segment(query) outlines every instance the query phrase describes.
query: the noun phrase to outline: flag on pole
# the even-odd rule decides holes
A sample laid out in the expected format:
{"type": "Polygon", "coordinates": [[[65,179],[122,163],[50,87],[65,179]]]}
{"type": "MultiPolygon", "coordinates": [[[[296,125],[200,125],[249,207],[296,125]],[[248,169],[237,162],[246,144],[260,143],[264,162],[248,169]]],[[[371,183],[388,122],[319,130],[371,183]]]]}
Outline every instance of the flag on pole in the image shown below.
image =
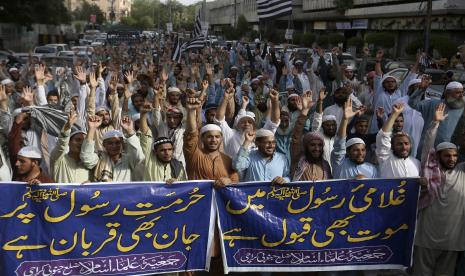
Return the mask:
{"type": "Polygon", "coordinates": [[[194,27],[194,36],[192,37],[196,38],[202,35],[202,31],[201,18],[200,13],[201,15],[201,9],[199,9],[195,20],[194,27]]]}
{"type": "Polygon", "coordinates": [[[174,46],[171,58],[174,61],[179,63],[180,62],[183,50],[183,45],[184,47],[186,43],[183,44],[181,43],[179,38],[178,37],[174,40],[176,41],[174,46]]]}
{"type": "Polygon", "coordinates": [[[292,14],[292,0],[257,0],[257,9],[258,19],[270,19],[287,15],[292,14]]]}
{"type": "Polygon", "coordinates": [[[202,49],[205,47],[206,43],[206,38],[203,36],[199,36],[187,42],[183,50],[185,51],[187,50],[202,49]]]}

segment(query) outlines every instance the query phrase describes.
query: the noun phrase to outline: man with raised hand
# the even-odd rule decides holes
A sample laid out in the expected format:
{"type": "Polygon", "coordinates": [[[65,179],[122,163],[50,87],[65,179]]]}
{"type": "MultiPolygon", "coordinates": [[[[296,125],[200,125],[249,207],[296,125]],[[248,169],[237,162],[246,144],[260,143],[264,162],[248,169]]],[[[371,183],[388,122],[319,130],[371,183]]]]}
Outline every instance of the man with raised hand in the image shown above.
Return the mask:
{"type": "Polygon", "coordinates": [[[347,131],[347,127],[350,121],[360,111],[354,112],[352,108],[352,102],[350,97],[345,104],[343,117],[340,125],[338,131],[334,145],[334,148],[331,154],[331,160],[333,171],[333,176],[335,179],[356,178],[376,178],[378,174],[377,171],[377,167],[370,163],[365,162],[366,152],[366,146],[364,141],[359,138],[351,138],[346,143],[347,131]]]}
{"type": "Polygon", "coordinates": [[[260,129],[255,132],[251,131],[246,132],[244,142],[240,149],[238,154],[234,157],[233,164],[234,168],[240,173],[242,182],[253,181],[271,181],[272,184],[283,184],[290,181],[289,176],[289,166],[288,161],[285,155],[280,153],[276,152],[276,140],[272,131],[264,129],[260,129]],[[257,149],[250,151],[248,147],[254,142],[254,138],[257,149]]]}
{"type": "Polygon", "coordinates": [[[433,121],[426,134],[422,156],[422,175],[428,179],[428,183],[426,191],[422,193],[420,200],[420,208],[424,208],[419,212],[415,243],[413,269],[413,275],[417,276],[424,275],[454,275],[457,256],[459,252],[465,250],[465,221],[463,217],[465,206],[465,163],[457,164],[458,157],[457,146],[449,142],[443,142],[434,147],[434,143],[440,124],[449,116],[444,113],[446,105],[442,103],[437,106],[433,121]]]}
{"type": "Polygon", "coordinates": [[[173,141],[167,137],[158,137],[153,143],[152,132],[148,125],[147,119],[148,121],[147,115],[152,109],[151,104],[147,103],[140,108],[141,119],[140,117],[140,133],[141,131],[140,142],[143,153],[146,156],[143,177],[143,181],[165,181],[170,184],[176,181],[184,181],[188,179],[182,163],[174,157],[174,148],[173,141]]]}
{"type": "Polygon", "coordinates": [[[88,133],[81,150],[80,157],[85,166],[94,168],[93,181],[98,182],[128,182],[136,180],[141,180],[142,176],[135,175],[133,172],[139,166],[143,165],[145,157],[140,146],[140,142],[134,130],[132,120],[127,116],[123,117],[121,124],[124,134],[117,130],[111,130],[105,133],[103,137],[103,145],[104,151],[98,155],[95,151],[95,135],[103,120],[98,116],[89,116],[88,121],[88,133]],[[123,152],[124,140],[126,135],[126,150],[123,152]]]}
{"type": "Polygon", "coordinates": [[[388,119],[378,133],[376,139],[376,154],[378,158],[379,168],[379,177],[384,178],[392,178],[415,177],[419,176],[420,166],[420,162],[415,158],[410,155],[412,147],[411,139],[407,133],[403,132],[392,133],[392,129],[395,121],[404,110],[404,105],[400,103],[392,105],[392,111],[388,119]]]}

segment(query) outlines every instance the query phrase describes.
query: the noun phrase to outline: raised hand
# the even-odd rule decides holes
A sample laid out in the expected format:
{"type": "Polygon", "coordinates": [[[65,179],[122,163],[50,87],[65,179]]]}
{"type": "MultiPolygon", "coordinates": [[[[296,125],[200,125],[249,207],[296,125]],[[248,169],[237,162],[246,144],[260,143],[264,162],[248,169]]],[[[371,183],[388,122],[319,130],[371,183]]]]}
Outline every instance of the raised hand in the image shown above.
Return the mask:
{"type": "Polygon", "coordinates": [[[282,69],[282,75],[284,76],[288,75],[289,71],[287,67],[288,66],[283,66],[282,69]]]}
{"type": "Polygon", "coordinates": [[[369,56],[370,52],[368,47],[364,47],[363,49],[363,53],[365,56],[369,56]]]}
{"type": "Polygon", "coordinates": [[[449,115],[444,113],[446,107],[444,103],[440,103],[436,108],[434,116],[434,121],[436,122],[440,122],[445,120],[448,116],[449,115]]]}
{"type": "Polygon", "coordinates": [[[209,84],[208,80],[203,80],[201,83],[202,91],[206,91],[208,89],[209,85],[209,84]]]}
{"type": "Polygon", "coordinates": [[[385,111],[383,107],[378,107],[376,110],[376,116],[379,118],[384,118],[385,111]]]}
{"type": "Polygon", "coordinates": [[[21,96],[21,97],[28,105],[32,105],[33,104],[33,100],[34,96],[31,87],[27,86],[26,85],[23,89],[21,96]]]}
{"type": "Polygon", "coordinates": [[[197,98],[191,97],[186,100],[186,109],[190,111],[195,110],[197,110],[201,105],[201,101],[197,98]]]}
{"type": "Polygon", "coordinates": [[[347,120],[349,120],[353,118],[353,117],[359,113],[359,111],[353,111],[352,100],[350,97],[344,104],[344,109],[343,118],[347,120]]]}
{"type": "Polygon", "coordinates": [[[118,78],[117,74],[113,73],[112,72],[109,84],[110,92],[112,94],[116,93],[116,90],[118,82],[118,78]]]}
{"type": "Polygon", "coordinates": [[[384,55],[384,51],[383,49],[379,49],[376,54],[376,59],[377,61],[381,61],[384,55]]]}
{"type": "Polygon", "coordinates": [[[392,106],[392,113],[396,114],[397,115],[401,114],[403,111],[405,107],[403,103],[397,103],[392,106]]]}
{"type": "Polygon", "coordinates": [[[272,102],[279,102],[279,92],[273,89],[272,89],[269,94],[269,96],[272,102]]]}
{"type": "Polygon", "coordinates": [[[44,85],[45,81],[45,66],[43,64],[39,64],[39,66],[34,69],[34,74],[38,85],[44,85]]]}
{"type": "Polygon", "coordinates": [[[320,101],[324,101],[325,97],[326,98],[328,94],[326,91],[326,89],[327,88],[324,87],[320,88],[319,95],[319,99],[320,101]]]}
{"type": "Polygon", "coordinates": [[[6,101],[8,100],[8,96],[6,94],[6,90],[4,85],[0,85],[0,102],[6,101]]]}
{"type": "Polygon", "coordinates": [[[302,101],[302,110],[306,110],[306,111],[310,110],[313,105],[315,104],[312,99],[312,91],[308,90],[310,91],[306,91],[301,97],[302,101]]]}
{"type": "Polygon", "coordinates": [[[162,82],[165,83],[168,79],[168,73],[163,69],[161,73],[161,76],[160,77],[162,82]]]}
{"type": "Polygon", "coordinates": [[[246,108],[248,105],[250,101],[248,96],[242,96],[242,108],[245,109],[246,109],[246,108]]]}
{"type": "Polygon", "coordinates": [[[92,115],[94,116],[88,116],[87,122],[89,130],[90,129],[97,129],[102,123],[102,121],[100,117],[96,115],[92,115]]]}
{"type": "Polygon", "coordinates": [[[124,75],[129,84],[131,84],[133,82],[134,78],[134,72],[132,71],[127,71],[124,75]]]}
{"type": "Polygon", "coordinates": [[[98,81],[97,81],[95,73],[91,72],[89,76],[89,84],[91,88],[97,88],[98,84],[98,81]]]}
{"type": "Polygon", "coordinates": [[[213,68],[210,63],[208,63],[205,65],[206,73],[206,74],[210,76],[213,75],[213,68]]]}
{"type": "Polygon", "coordinates": [[[76,66],[75,69],[76,74],[74,74],[75,79],[80,80],[78,81],[82,84],[85,84],[86,82],[86,74],[83,68],[79,66],[76,66]]]}
{"type": "Polygon", "coordinates": [[[230,87],[226,89],[224,96],[225,100],[229,100],[233,98],[235,90],[233,87],[230,87]]]}
{"type": "Polygon", "coordinates": [[[254,130],[249,130],[245,132],[244,133],[244,144],[245,146],[249,145],[255,140],[256,134],[254,130]]]}
{"type": "Polygon", "coordinates": [[[121,121],[121,126],[123,130],[127,135],[132,136],[130,135],[134,134],[134,124],[130,117],[128,116],[124,116],[121,121]]]}
{"type": "Polygon", "coordinates": [[[298,75],[298,71],[296,67],[293,67],[292,70],[292,74],[293,76],[297,76],[298,75]]]}
{"type": "Polygon", "coordinates": [[[77,122],[78,118],[78,117],[77,113],[73,107],[72,107],[69,112],[67,121],[64,126],[64,129],[67,130],[71,129],[72,126],[77,122]]]}

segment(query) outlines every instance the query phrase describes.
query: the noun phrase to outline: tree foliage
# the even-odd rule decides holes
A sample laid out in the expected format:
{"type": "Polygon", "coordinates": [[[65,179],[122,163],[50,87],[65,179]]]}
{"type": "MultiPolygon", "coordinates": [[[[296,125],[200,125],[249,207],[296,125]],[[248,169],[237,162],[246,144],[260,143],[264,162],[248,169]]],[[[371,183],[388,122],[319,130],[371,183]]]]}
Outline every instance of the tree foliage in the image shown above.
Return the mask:
{"type": "Polygon", "coordinates": [[[76,21],[77,20],[89,21],[91,15],[96,15],[96,23],[98,24],[102,24],[106,20],[104,12],[97,5],[93,3],[91,4],[86,1],[82,1],[81,5],[73,11],[73,17],[76,21]]]}
{"type": "MultiPolygon", "coordinates": [[[[452,41],[445,36],[437,35],[432,35],[429,42],[431,48],[437,51],[441,56],[445,58],[449,58],[454,55],[457,51],[458,44],[452,41]]],[[[407,45],[405,49],[405,52],[410,55],[415,55],[418,50],[424,50],[424,39],[419,37],[407,45]]]]}
{"type": "Polygon", "coordinates": [[[237,22],[237,26],[236,26],[238,34],[244,35],[248,32],[249,28],[249,26],[247,20],[244,15],[240,15],[238,18],[237,22]]]}
{"type": "Polygon", "coordinates": [[[64,0],[24,0],[20,1],[16,0],[2,0],[0,6],[4,7],[0,11],[0,22],[19,24],[23,26],[30,26],[35,23],[46,24],[65,24],[70,22],[70,16],[64,4],[64,0]]]}
{"type": "Polygon", "coordinates": [[[350,46],[354,46],[358,49],[360,49],[364,46],[364,42],[363,38],[355,36],[350,38],[347,41],[347,45],[350,46]]]}
{"type": "Polygon", "coordinates": [[[376,33],[370,33],[366,35],[365,40],[368,44],[372,44],[378,47],[389,48],[391,48],[395,46],[395,38],[393,33],[387,32],[378,32],[376,33]]]}

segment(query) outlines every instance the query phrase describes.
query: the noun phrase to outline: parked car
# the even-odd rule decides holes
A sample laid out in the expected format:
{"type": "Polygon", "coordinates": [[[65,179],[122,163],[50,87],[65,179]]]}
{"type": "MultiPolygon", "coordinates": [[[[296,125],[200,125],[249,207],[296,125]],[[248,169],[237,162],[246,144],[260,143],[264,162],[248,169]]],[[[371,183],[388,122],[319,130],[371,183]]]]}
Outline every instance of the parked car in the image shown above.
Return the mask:
{"type": "Polygon", "coordinates": [[[62,57],[67,57],[65,56],[72,57],[75,55],[74,51],[68,50],[70,51],[60,51],[57,56],[62,57]]]}
{"type": "Polygon", "coordinates": [[[57,52],[64,51],[69,51],[70,49],[70,47],[66,44],[48,44],[44,45],[44,46],[56,48],[57,50],[57,52]]]}

